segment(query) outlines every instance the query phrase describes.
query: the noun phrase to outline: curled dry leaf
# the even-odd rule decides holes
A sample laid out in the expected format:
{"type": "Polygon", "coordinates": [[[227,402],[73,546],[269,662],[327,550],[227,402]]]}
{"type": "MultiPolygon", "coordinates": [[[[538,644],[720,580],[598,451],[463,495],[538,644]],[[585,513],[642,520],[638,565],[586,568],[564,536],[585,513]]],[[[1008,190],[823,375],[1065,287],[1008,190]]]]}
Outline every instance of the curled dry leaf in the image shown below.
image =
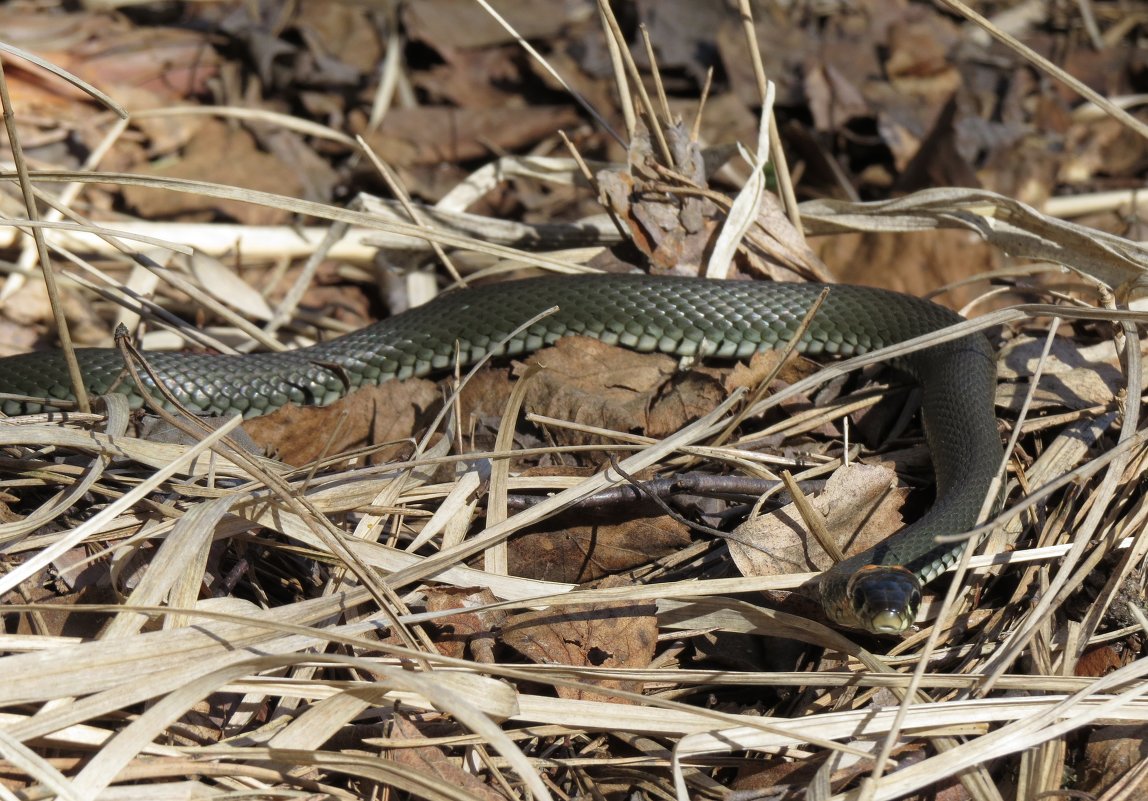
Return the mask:
{"type": "Polygon", "coordinates": [[[774,350],[769,350],[754,354],[748,362],[740,361],[725,373],[723,385],[727,393],[742,388],[754,390],[764,381],[776,372],[776,379],[787,384],[795,383],[815,373],[821,367],[815,363],[802,357],[790,358],[778,369],[778,364],[785,358],[781,352],[774,350]]]}
{"type": "Polygon", "coordinates": [[[1077,662],[1073,672],[1077,676],[1100,677],[1108,674],[1128,664],[1136,656],[1129,650],[1119,648],[1106,643],[1088,649],[1077,662]]]}
{"type": "MultiPolygon", "coordinates": [[[[824,492],[811,500],[813,508],[824,516],[824,526],[848,555],[870,547],[899,529],[903,523],[900,512],[907,491],[898,487],[895,473],[887,467],[853,464],[836,471],[827,482],[824,492]]],[[[769,576],[828,569],[834,563],[808,532],[795,505],[791,503],[776,511],[747,521],[738,527],[729,543],[730,554],[744,576],[769,576]]]]}
{"type": "Polygon", "coordinates": [[[712,204],[707,204],[708,214],[688,214],[675,197],[662,193],[643,193],[644,182],[620,170],[610,169],[598,173],[597,180],[602,192],[603,200],[626,226],[632,240],[662,273],[696,274],[716,230],[712,204]],[[688,218],[693,225],[687,227],[682,218],[688,218]]]}
{"type": "Polygon", "coordinates": [[[754,226],[749,229],[743,242],[749,254],[748,263],[751,272],[766,276],[772,280],[793,280],[795,275],[811,280],[829,283],[835,282],[834,274],[810,247],[802,233],[796,229],[778,199],[768,191],[762,194],[754,226]]]}
{"type": "MultiPolygon", "coordinates": [[[[1116,397],[1124,383],[1113,343],[1103,343],[1105,347],[1082,349],[1064,337],[1057,337],[1041,367],[1040,394],[1038,408],[1056,405],[1069,409],[1080,409],[1109,403],[1116,397]]],[[[1018,409],[1028,389],[1028,380],[1037,368],[1045,343],[1043,338],[1024,337],[1009,343],[1000,352],[998,360],[998,376],[1009,380],[1006,385],[1009,391],[1007,402],[1010,409],[1018,409]]],[[[1002,400],[998,393],[998,403],[1002,400]]]]}
{"type": "MultiPolygon", "coordinates": [[[[691,140],[681,124],[665,131],[674,162],[670,172],[684,177],[675,186],[682,191],[668,191],[670,176],[662,177],[661,157],[655,154],[645,129],[635,136],[629,148],[627,169],[609,167],[596,173],[602,201],[627,229],[632,243],[647,256],[657,273],[695,275],[710,256],[721,231],[729,221],[725,209],[703,192],[708,188],[705,157],[698,143],[691,140]]],[[[796,275],[827,281],[832,279],[828,270],[805,242],[773,195],[763,191],[759,199],[757,215],[739,245],[738,253],[747,257],[740,268],[779,280],[791,279],[796,275]]]]}

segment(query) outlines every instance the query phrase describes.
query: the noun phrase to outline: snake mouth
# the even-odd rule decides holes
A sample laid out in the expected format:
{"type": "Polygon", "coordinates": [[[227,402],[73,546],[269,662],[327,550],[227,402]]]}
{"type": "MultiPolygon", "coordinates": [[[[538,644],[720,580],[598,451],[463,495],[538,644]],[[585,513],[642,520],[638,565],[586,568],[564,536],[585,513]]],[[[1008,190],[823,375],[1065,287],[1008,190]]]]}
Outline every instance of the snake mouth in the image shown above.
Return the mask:
{"type": "Polygon", "coordinates": [[[870,565],[854,573],[848,584],[847,592],[855,625],[875,634],[900,634],[914,625],[921,600],[921,584],[917,577],[907,569],[897,566],[870,565]]]}

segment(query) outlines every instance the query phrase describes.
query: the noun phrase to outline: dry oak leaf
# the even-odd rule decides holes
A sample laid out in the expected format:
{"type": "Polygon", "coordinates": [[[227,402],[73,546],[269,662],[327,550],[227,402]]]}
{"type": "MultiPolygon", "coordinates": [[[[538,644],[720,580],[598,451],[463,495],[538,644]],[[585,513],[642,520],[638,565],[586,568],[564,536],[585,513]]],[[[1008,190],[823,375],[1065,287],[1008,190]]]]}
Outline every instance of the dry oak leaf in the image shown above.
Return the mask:
{"type": "MultiPolygon", "coordinates": [[[[651,602],[637,603],[622,601],[563,607],[528,612],[509,618],[502,632],[504,642],[535,663],[608,668],[646,668],[653,658],[657,635],[656,606],[651,602]]],[[[601,687],[602,693],[591,688],[555,687],[559,696],[564,698],[631,703],[610,693],[611,688],[641,693],[642,682],[582,679],[586,683],[601,687]]],[[[604,588],[626,586],[627,582],[618,578],[607,578],[599,587],[604,588]]]]}
{"type": "Polygon", "coordinates": [[[1104,342],[1088,347],[1078,347],[1070,338],[1061,336],[1054,339],[1048,357],[1040,364],[1041,353],[1045,345],[1045,339],[1023,336],[1001,348],[998,360],[999,377],[1008,380],[998,395],[998,405],[1004,400],[1011,410],[1018,410],[1039,363],[1041,372],[1036,409],[1061,407],[1072,410],[1107,404],[1117,396],[1124,382],[1113,342],[1104,342]]]}
{"type": "MultiPolygon", "coordinates": [[[[628,151],[628,166],[624,169],[611,167],[598,172],[596,178],[601,194],[600,199],[630,231],[632,241],[649,259],[657,273],[695,274],[704,261],[718,230],[720,218],[718,208],[710,199],[690,194],[670,194],[655,188],[638,175],[652,173],[651,165],[660,161],[653,154],[648,132],[642,127],[633,138],[628,151]]],[[[704,160],[698,142],[691,141],[680,125],[664,130],[675,160],[674,169],[684,174],[695,184],[705,186],[704,160]]]]}
{"type": "MultiPolygon", "coordinates": [[[[7,4],[7,8],[0,10],[0,30],[5,31],[5,42],[29,51],[51,64],[97,86],[121,101],[120,90],[143,89],[156,98],[157,104],[168,105],[207,93],[223,62],[203,32],[180,28],[156,26],[135,27],[124,17],[115,18],[96,12],[57,14],[38,13],[19,7],[25,4],[7,4]]],[[[90,102],[90,98],[83,90],[48,74],[37,65],[6,54],[6,71],[11,69],[7,62],[12,59],[17,65],[14,94],[19,101],[49,98],[48,94],[90,102]],[[43,93],[31,98],[22,90],[26,81],[43,86],[43,93]]]]}
{"type": "Polygon", "coordinates": [[[519,51],[515,46],[481,50],[465,49],[443,53],[446,63],[414,74],[411,80],[417,88],[436,98],[441,98],[458,107],[471,108],[502,107],[511,102],[512,95],[503,87],[520,85],[522,65],[518,59],[519,51]]]}
{"type": "MultiPolygon", "coordinates": [[[[825,490],[811,501],[813,508],[824,516],[824,525],[848,556],[875,545],[902,527],[901,507],[908,491],[898,487],[895,471],[883,466],[852,464],[835,471],[826,483],[825,490]]],[[[769,576],[828,569],[834,562],[806,529],[795,504],[791,503],[776,511],[747,521],[738,527],[729,543],[729,550],[738,569],[744,576],[769,576]]]]}

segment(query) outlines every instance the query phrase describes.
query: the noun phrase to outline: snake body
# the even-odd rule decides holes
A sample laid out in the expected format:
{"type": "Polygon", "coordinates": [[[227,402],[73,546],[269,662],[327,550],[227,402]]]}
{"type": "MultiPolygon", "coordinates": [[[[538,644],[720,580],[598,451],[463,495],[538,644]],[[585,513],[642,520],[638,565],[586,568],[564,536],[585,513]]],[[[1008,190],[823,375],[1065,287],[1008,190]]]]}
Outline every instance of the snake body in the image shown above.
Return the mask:
{"type": "MultiPolygon", "coordinates": [[[[332,340],[294,351],[237,356],[166,353],[148,353],[149,364],[182,405],[201,414],[258,416],[288,404],[328,404],[360,386],[425,374],[482,358],[509,337],[498,353],[513,355],[531,352],[567,335],[584,335],[640,351],[657,351],[684,357],[742,358],[789,343],[823,285],[619,275],[548,277],[446,293],[428,304],[332,340]],[[555,305],[558,311],[511,337],[524,322],[555,305]]],[[[927,514],[877,546],[837,564],[820,578],[822,606],[835,622],[881,633],[902,631],[914,622],[921,587],[954,562],[960,546],[936,544],[936,536],[963,533],[974,526],[1003,454],[993,408],[996,359],[984,336],[975,333],[898,358],[896,365],[921,383],[923,420],[936,474],[936,501],[927,514]]],[[[958,314],[928,301],[885,290],[835,284],[797,345],[805,354],[853,356],[920,336],[963,320],[958,314]]],[[[60,400],[73,399],[64,361],[60,353],[34,353],[0,359],[0,393],[60,400]]],[[[81,348],[76,352],[90,393],[123,392],[136,407],[143,401],[125,373],[118,350],[81,348]]],[[[7,399],[1,408],[7,414],[37,411],[49,404],[7,399]]]]}

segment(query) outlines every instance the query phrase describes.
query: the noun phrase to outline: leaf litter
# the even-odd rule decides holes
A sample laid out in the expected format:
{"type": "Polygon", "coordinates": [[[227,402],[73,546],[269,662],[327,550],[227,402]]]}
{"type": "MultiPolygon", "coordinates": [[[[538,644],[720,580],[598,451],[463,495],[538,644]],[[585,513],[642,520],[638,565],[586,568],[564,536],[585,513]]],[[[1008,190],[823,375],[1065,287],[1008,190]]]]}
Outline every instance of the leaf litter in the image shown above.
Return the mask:
{"type": "MultiPolygon", "coordinates": [[[[123,301],[142,340],[186,347],[188,322],[233,345],[299,346],[403,307],[436,243],[466,276],[516,272],[534,264],[569,272],[643,262],[661,272],[709,267],[767,277],[826,276],[926,292],[978,312],[1025,300],[1027,310],[984,315],[1003,354],[998,408],[1013,445],[1009,502],[948,608],[898,644],[834,632],[782,595],[821,567],[798,536],[782,573],[757,564],[762,546],[782,552],[775,528],[804,530],[777,473],[787,468],[836,537],[855,530],[835,513],[867,516],[866,537],[886,534],[928,503],[919,432],[901,417],[859,452],[846,417],[874,406],[869,388],[768,360],[746,369],[692,365],[571,341],[462,382],[395,382],[322,409],[291,409],[244,424],[271,458],[235,450],[224,427],[193,445],[137,437],[124,411],[15,418],[6,426],[0,536],[6,550],[1,781],[7,791],[36,797],[105,798],[145,783],[152,798],[246,794],[370,797],[385,788],[417,797],[852,797],[863,778],[871,797],[1037,798],[1046,792],[1135,793],[1143,687],[1138,610],[1144,509],[1135,318],[1116,310],[1142,289],[1145,254],[1128,225],[1144,170],[1144,139],[1125,121],[1046,84],[989,34],[923,3],[875,3],[849,10],[785,9],[753,19],[685,3],[634,4],[619,43],[602,33],[609,9],[533,2],[499,3],[509,29],[472,2],[448,0],[407,6],[397,20],[353,4],[297,9],[275,20],[241,4],[200,3],[183,18],[6,5],[4,62],[22,151],[72,223],[201,246],[216,259],[195,269],[160,248],[133,259],[134,244],[42,227],[64,277],[60,299],[39,294],[35,253],[11,232],[1,332],[13,351],[50,339],[51,304],[65,304],[79,343],[106,345],[123,301]],[[760,481],[760,492],[709,490],[589,512],[578,501],[607,485],[701,472],[760,481]],[[798,183],[799,206],[739,190],[780,167],[729,144],[771,149],[779,132],[798,183]],[[346,186],[380,195],[390,191],[358,147],[383,158],[419,206],[415,217],[386,197],[339,203],[346,186]],[[98,86],[134,113],[124,132],[96,98],[58,80],[61,69],[98,86]],[[857,472],[875,476],[881,521],[856,504],[857,472]],[[608,127],[592,124],[554,76],[589,100],[608,127]],[[547,46],[549,64],[527,56],[511,29],[547,46]],[[543,498],[519,511],[491,508],[509,493],[543,498]],[[694,115],[710,67],[719,68],[705,107],[694,115]],[[519,425],[504,412],[523,381],[519,425]],[[1072,193],[1086,217],[1057,218],[1072,193]],[[657,57],[650,59],[633,22],[645,23],[657,57]],[[1042,355],[1051,316],[1066,319],[1042,355]],[[585,166],[552,133],[561,127],[585,166]]],[[[1067,12],[995,18],[1023,43],[1114,98],[1137,91],[1137,20],[1102,2],[1090,5],[1097,37],[1085,45],[1067,12]]],[[[15,194],[4,194],[7,218],[27,216],[15,194]]]]}

